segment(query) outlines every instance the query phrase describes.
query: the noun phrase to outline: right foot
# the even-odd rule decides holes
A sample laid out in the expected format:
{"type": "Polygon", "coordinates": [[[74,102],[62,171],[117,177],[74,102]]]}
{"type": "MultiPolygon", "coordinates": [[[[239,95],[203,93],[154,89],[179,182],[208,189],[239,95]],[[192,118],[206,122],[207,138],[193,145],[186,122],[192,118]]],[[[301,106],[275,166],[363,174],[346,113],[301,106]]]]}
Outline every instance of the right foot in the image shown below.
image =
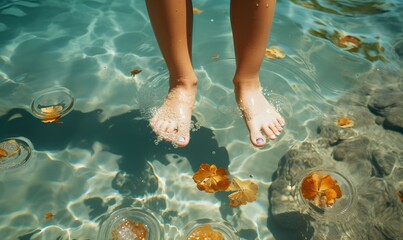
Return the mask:
{"type": "Polygon", "coordinates": [[[196,96],[196,84],[192,84],[191,86],[178,85],[170,89],[163,105],[156,111],[155,115],[151,118],[150,123],[151,127],[156,134],[163,139],[170,142],[179,147],[184,147],[189,143],[190,137],[190,132],[191,118],[196,96]]]}

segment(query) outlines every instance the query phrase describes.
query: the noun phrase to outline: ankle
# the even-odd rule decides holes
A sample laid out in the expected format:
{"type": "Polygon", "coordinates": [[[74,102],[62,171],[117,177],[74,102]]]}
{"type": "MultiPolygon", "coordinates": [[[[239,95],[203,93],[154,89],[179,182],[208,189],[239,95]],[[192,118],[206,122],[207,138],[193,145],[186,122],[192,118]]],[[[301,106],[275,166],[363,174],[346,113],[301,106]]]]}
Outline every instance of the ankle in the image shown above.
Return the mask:
{"type": "Polygon", "coordinates": [[[197,77],[194,75],[195,76],[190,76],[182,77],[184,76],[178,77],[174,77],[176,78],[171,77],[170,80],[170,84],[171,88],[181,87],[189,89],[196,88],[198,81],[197,77]]]}
{"type": "Polygon", "coordinates": [[[254,78],[234,78],[233,82],[234,88],[234,89],[238,91],[241,90],[253,90],[260,89],[261,87],[260,82],[258,77],[254,78]]]}

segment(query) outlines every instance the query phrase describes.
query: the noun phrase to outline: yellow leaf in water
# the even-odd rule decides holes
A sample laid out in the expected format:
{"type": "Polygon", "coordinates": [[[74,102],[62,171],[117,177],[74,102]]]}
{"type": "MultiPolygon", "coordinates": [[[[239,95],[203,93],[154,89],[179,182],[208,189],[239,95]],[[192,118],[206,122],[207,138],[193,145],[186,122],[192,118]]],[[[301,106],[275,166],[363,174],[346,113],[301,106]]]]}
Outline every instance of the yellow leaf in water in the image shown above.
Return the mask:
{"type": "Polygon", "coordinates": [[[286,55],[285,54],[283,50],[276,46],[273,46],[269,48],[266,48],[265,55],[267,58],[274,59],[280,59],[285,58],[286,55]]]}
{"type": "Polygon", "coordinates": [[[201,14],[202,12],[200,9],[193,7],[193,13],[196,14],[201,14]]]}
{"type": "Polygon", "coordinates": [[[247,203],[256,201],[257,197],[258,189],[258,185],[250,180],[241,180],[234,178],[231,185],[227,190],[228,191],[235,191],[229,195],[230,201],[230,207],[234,208],[243,205],[247,204],[247,203]]]}
{"type": "Polygon", "coordinates": [[[225,169],[223,168],[217,168],[213,163],[211,166],[208,164],[201,164],[198,171],[194,174],[193,179],[197,185],[197,188],[201,191],[205,191],[209,193],[213,193],[219,191],[224,191],[229,187],[231,182],[230,181],[227,173],[225,169]]]}

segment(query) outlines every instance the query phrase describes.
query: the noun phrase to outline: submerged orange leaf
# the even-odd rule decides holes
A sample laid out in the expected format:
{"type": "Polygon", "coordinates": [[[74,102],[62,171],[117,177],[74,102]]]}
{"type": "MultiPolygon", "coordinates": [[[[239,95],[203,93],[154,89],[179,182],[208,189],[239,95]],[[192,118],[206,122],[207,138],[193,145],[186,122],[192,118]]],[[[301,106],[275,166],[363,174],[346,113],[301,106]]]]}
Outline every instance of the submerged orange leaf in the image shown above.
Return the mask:
{"type": "Polygon", "coordinates": [[[51,220],[55,215],[53,213],[49,212],[47,214],[46,212],[45,219],[46,220],[51,220]]]}
{"type": "Polygon", "coordinates": [[[138,74],[142,72],[142,70],[134,69],[130,71],[132,77],[133,77],[138,74]]]}
{"type": "Polygon", "coordinates": [[[60,113],[63,109],[63,106],[59,105],[54,105],[50,106],[42,107],[40,109],[42,113],[44,113],[46,115],[52,116],[60,114],[60,113]]]}
{"type": "Polygon", "coordinates": [[[318,174],[314,173],[307,177],[306,177],[302,183],[301,187],[301,191],[304,197],[305,198],[309,200],[313,200],[317,194],[318,193],[319,185],[318,187],[319,181],[318,174]]]}
{"type": "Polygon", "coordinates": [[[274,59],[280,59],[285,58],[286,55],[285,54],[283,50],[276,46],[273,46],[269,48],[266,48],[265,55],[267,58],[274,59]]]}
{"type": "Polygon", "coordinates": [[[230,185],[230,181],[227,173],[225,169],[223,168],[217,168],[213,163],[211,166],[208,164],[201,164],[198,171],[194,174],[193,179],[196,184],[197,184],[197,188],[201,191],[205,191],[209,193],[213,193],[218,191],[222,191],[226,190],[229,186],[230,185]]]}
{"type": "Polygon", "coordinates": [[[203,239],[216,240],[223,240],[224,238],[223,234],[221,232],[215,231],[213,229],[210,225],[206,224],[200,227],[196,228],[187,238],[187,240],[199,240],[203,239]]]}
{"type": "Polygon", "coordinates": [[[3,157],[4,158],[8,156],[8,154],[4,149],[0,148],[0,161],[3,157]]]}
{"type": "Polygon", "coordinates": [[[304,178],[301,187],[301,193],[305,199],[313,201],[314,205],[318,207],[327,207],[331,206],[335,203],[337,198],[342,198],[342,193],[340,187],[335,179],[333,179],[331,175],[323,175],[319,173],[312,173],[312,174],[304,178]]]}
{"type": "Polygon", "coordinates": [[[356,37],[348,35],[346,35],[339,38],[338,46],[343,48],[348,47],[358,47],[362,45],[362,43],[360,39],[356,37]]]}
{"type": "Polygon", "coordinates": [[[196,14],[201,14],[202,12],[200,9],[193,7],[193,13],[196,14]]]}
{"type": "Polygon", "coordinates": [[[341,117],[340,117],[337,122],[336,125],[342,128],[346,128],[353,127],[354,125],[354,121],[349,118],[345,116],[341,117]]]}
{"type": "Polygon", "coordinates": [[[63,106],[61,105],[53,105],[51,106],[41,107],[40,109],[43,114],[44,114],[44,118],[42,121],[42,122],[47,123],[53,123],[51,122],[58,123],[62,123],[59,119],[62,115],[63,106]]]}
{"type": "Polygon", "coordinates": [[[258,185],[250,180],[241,180],[234,178],[230,186],[227,191],[235,191],[229,195],[230,201],[230,207],[234,208],[243,205],[247,204],[248,202],[252,202],[256,201],[257,197],[258,189],[258,185]]]}

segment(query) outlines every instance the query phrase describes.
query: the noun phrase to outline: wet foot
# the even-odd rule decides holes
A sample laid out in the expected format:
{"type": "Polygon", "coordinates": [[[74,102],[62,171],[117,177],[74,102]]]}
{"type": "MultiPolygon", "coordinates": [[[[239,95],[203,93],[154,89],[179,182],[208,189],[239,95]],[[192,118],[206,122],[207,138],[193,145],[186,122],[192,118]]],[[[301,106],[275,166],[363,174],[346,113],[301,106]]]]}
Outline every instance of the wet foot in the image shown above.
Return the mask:
{"type": "Polygon", "coordinates": [[[171,88],[163,104],[156,112],[150,121],[150,125],[153,130],[158,136],[158,137],[170,142],[179,147],[184,147],[189,143],[190,137],[189,133],[190,131],[191,118],[196,96],[196,85],[186,87],[182,85],[179,85],[171,88]]]}
{"type": "Polygon", "coordinates": [[[266,139],[275,140],[281,133],[285,126],[285,122],[279,113],[275,110],[274,106],[270,104],[264,96],[259,84],[253,83],[235,83],[235,92],[236,98],[239,108],[241,111],[250,135],[250,140],[252,144],[258,147],[264,146],[266,143],[266,139]]]}

